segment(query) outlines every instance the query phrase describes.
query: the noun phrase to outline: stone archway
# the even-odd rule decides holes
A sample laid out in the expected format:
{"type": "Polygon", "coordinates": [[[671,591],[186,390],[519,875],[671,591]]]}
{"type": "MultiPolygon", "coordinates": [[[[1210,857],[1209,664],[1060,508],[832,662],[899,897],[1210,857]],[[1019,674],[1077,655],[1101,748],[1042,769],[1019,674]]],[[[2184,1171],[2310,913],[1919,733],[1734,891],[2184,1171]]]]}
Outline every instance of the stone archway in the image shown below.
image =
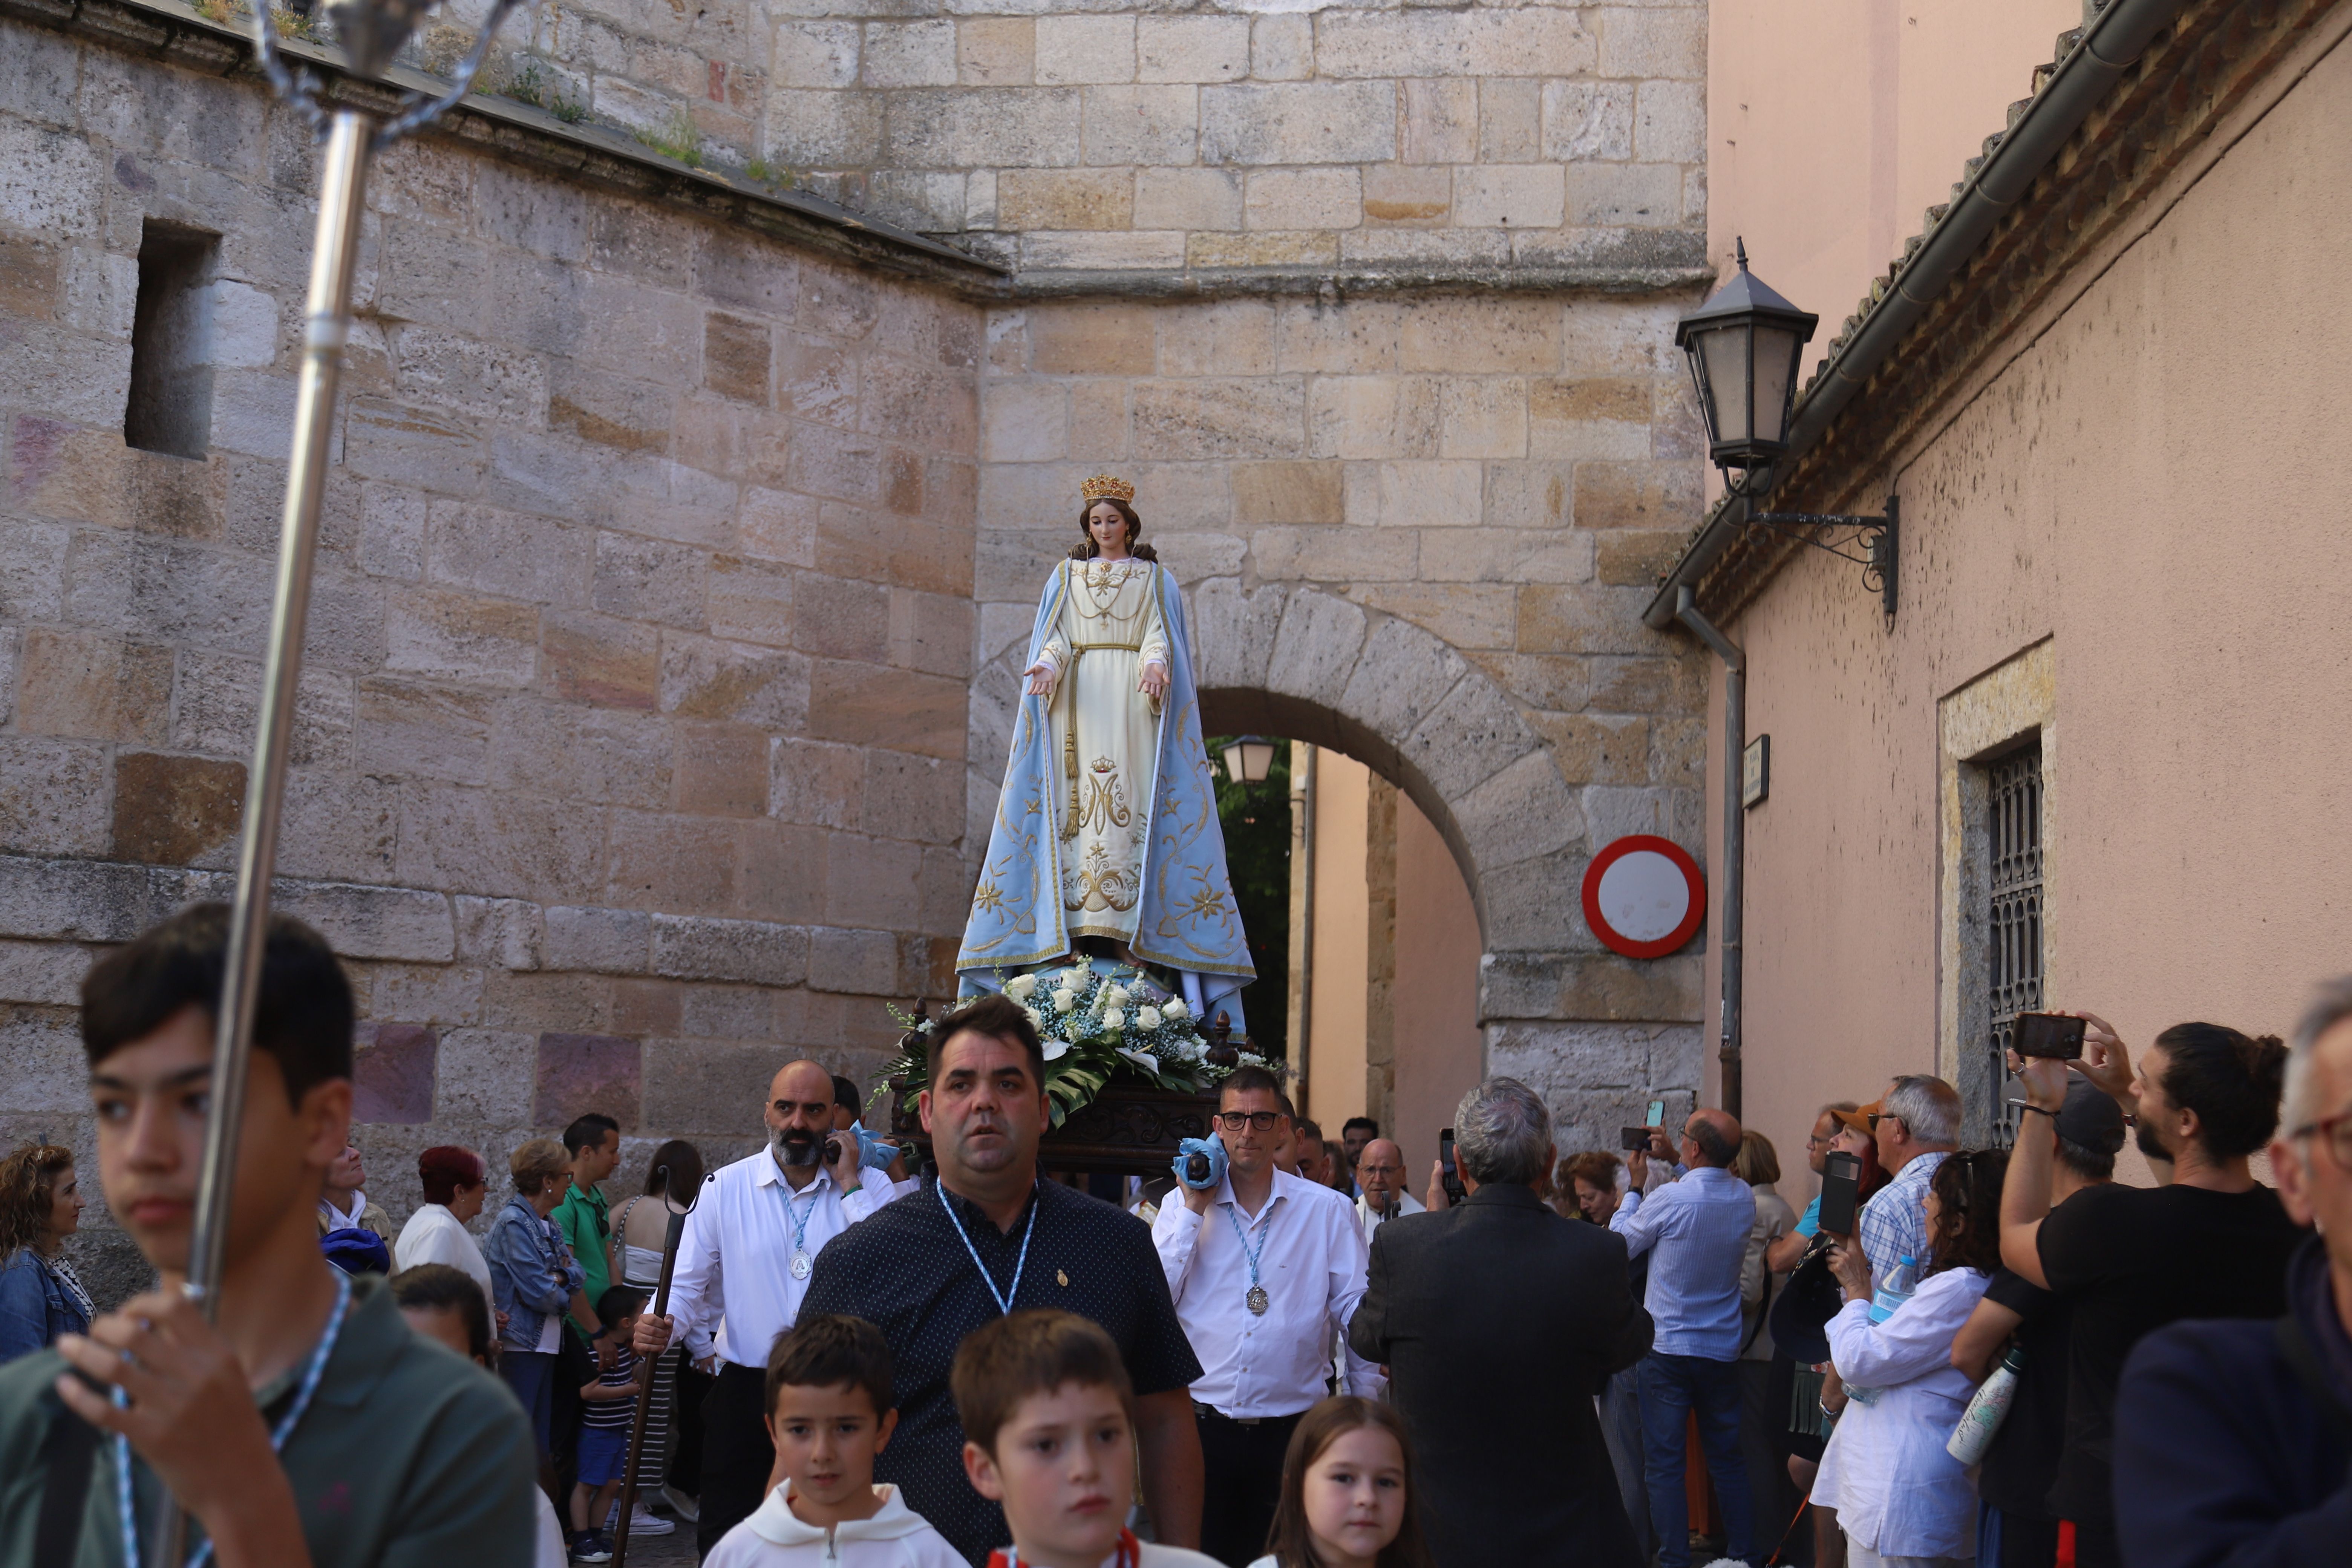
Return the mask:
{"type": "MultiPolygon", "coordinates": [[[[1704,857],[1696,802],[1667,790],[1573,783],[1544,737],[1484,668],[1425,628],[1316,587],[1213,577],[1186,588],[1206,728],[1254,731],[1311,742],[1355,758],[1405,792],[1447,842],[1470,891],[1482,938],[1477,1007],[1487,1071],[1519,1076],[1544,1093],[1559,1121],[1561,1150],[1613,1146],[1616,1127],[1640,1120],[1650,1100],[1664,1099],[1670,1114],[1694,1106],[1702,1077],[1700,948],[1642,963],[1610,954],[1592,938],[1580,913],[1580,880],[1592,848],[1627,832],[1662,832],[1704,857]]],[[[1013,724],[1024,644],[1007,623],[972,688],[970,792],[973,842],[983,842],[1013,724]]]]}
{"type": "Polygon", "coordinates": [[[1213,730],[1247,729],[1310,742],[1356,758],[1406,793],[1448,843],[1470,891],[1482,937],[1478,1009],[1488,1071],[1518,1075],[1543,1091],[1559,1121],[1562,1150],[1612,1144],[1615,1127],[1638,1119],[1652,1098],[1683,1110],[1694,1104],[1702,1072],[1699,952],[1640,963],[1606,952],[1592,937],[1580,912],[1580,884],[1593,846],[1630,831],[1663,832],[1703,851],[1695,824],[1661,820],[1668,806],[1655,793],[1581,789],[1569,781],[1547,742],[1484,669],[1424,628],[1316,588],[1216,578],[1197,585],[1189,595],[1204,720],[1213,730]]]}

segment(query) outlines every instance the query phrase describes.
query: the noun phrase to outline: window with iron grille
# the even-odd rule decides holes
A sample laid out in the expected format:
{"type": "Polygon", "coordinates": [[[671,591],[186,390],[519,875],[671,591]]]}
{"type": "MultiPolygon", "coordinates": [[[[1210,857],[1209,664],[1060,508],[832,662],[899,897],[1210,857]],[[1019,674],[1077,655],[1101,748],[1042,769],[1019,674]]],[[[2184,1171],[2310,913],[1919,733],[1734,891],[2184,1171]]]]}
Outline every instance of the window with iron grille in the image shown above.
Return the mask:
{"type": "Polygon", "coordinates": [[[2014,1142],[2017,1114],[2011,1103],[2006,1058],[2018,1012],[2040,1010],[2043,1005],[2042,757],[2039,740],[1986,768],[1988,790],[1985,858],[1990,895],[1987,949],[1989,994],[1990,1079],[2000,1088],[1992,1110],[1994,1135],[2004,1147],[2014,1142]]]}

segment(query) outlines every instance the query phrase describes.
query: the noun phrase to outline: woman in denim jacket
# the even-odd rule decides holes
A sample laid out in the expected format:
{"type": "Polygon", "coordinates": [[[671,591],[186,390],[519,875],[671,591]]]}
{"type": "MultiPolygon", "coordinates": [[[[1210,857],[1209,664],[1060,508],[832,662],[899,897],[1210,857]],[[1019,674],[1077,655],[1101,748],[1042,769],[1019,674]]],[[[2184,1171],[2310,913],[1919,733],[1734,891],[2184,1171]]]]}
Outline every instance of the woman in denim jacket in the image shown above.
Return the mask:
{"type": "Polygon", "coordinates": [[[45,1348],[64,1332],[87,1333],[94,1312],[89,1296],[62,1255],[63,1239],[77,1231],[83,1203],[69,1149],[46,1143],[22,1146],[0,1161],[0,1363],[45,1348]]]}
{"type": "MultiPolygon", "coordinates": [[[[571,1183],[568,1156],[561,1142],[545,1138],[528,1141],[514,1151],[509,1162],[516,1194],[496,1217],[483,1248],[491,1273],[496,1310],[506,1316],[499,1336],[499,1370],[531,1418],[541,1455],[550,1454],[554,1367],[561,1343],[562,1320],[584,1285],[584,1274],[550,1217],[571,1183]]],[[[582,1324],[592,1336],[598,1331],[593,1321],[582,1324]]]]}

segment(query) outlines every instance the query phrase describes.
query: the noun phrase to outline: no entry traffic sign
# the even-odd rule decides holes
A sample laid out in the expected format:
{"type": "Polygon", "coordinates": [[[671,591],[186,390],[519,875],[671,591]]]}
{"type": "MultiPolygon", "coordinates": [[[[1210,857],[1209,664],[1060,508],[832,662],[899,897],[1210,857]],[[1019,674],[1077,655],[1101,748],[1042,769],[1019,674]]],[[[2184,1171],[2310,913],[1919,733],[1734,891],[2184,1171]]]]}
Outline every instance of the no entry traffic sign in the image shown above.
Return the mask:
{"type": "Polygon", "coordinates": [[[1699,930],[1706,914],[1706,889],[1703,875],[1692,857],[1673,841],[1653,835],[1629,835],[1612,842],[1591,860],[1582,882],[1582,906],[1590,927],[1608,948],[1625,956],[1646,959],[1664,956],[1679,949],[1699,930]]]}

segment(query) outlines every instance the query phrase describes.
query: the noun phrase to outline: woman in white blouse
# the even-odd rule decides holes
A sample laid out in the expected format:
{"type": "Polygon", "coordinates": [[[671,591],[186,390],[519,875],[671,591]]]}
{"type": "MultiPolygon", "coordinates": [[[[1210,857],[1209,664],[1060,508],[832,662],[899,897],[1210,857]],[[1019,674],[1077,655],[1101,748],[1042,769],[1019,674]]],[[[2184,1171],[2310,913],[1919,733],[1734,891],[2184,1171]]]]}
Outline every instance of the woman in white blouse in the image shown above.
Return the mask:
{"type": "Polygon", "coordinates": [[[1836,1372],[1849,1397],[1824,1452],[1811,1496],[1818,1505],[1833,1508],[1849,1543],[1849,1568],[1957,1568],[1976,1557],[1976,1500],[1972,1481],[1945,1447],[1975,1386],[1951,1365],[1951,1345],[1999,1266],[1999,1215],[2006,1152],[1990,1150],[1951,1154],[1939,1165],[1924,1197],[1929,1251],[1916,1291],[1881,1322],[1871,1321],[1873,1285],[1868,1261],[1857,1245],[1832,1247],[1829,1261],[1847,1302],[1825,1328],[1836,1372]]]}
{"type": "Polygon", "coordinates": [[[479,1154],[460,1146],[437,1146],[423,1151],[417,1164],[425,1200],[402,1228],[394,1249],[394,1273],[420,1264],[438,1263],[455,1267],[478,1281],[495,1313],[490,1268],[467,1225],[481,1212],[486,1194],[486,1169],[479,1154]]]}

